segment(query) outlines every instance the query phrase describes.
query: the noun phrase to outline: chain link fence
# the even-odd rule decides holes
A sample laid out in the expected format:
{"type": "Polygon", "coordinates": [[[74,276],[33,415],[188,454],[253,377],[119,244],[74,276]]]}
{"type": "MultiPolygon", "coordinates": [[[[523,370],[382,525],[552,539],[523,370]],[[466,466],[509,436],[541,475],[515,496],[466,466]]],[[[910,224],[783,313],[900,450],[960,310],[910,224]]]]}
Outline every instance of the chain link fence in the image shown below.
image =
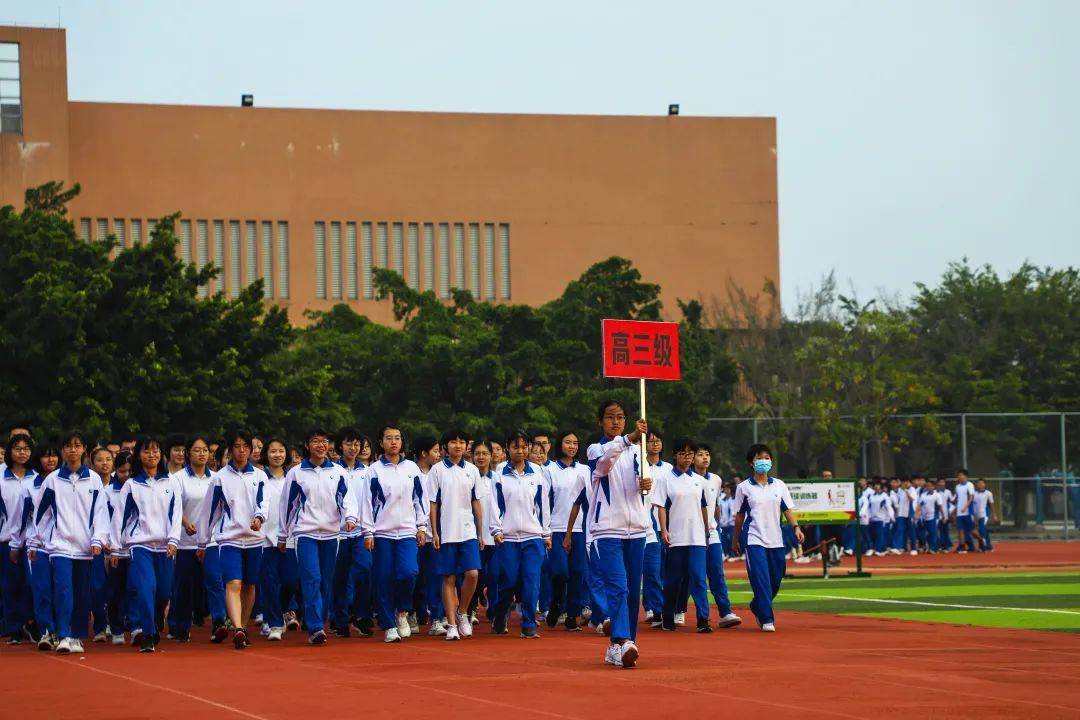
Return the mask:
{"type": "Polygon", "coordinates": [[[747,472],[742,458],[749,444],[763,442],[772,446],[780,478],[814,477],[829,469],[836,477],[909,476],[917,473],[954,482],[957,469],[967,468],[972,479],[984,478],[995,497],[994,519],[1000,528],[1046,532],[1067,539],[1080,536],[1080,412],[1045,412],[1041,413],[965,413],[896,415],[889,418],[889,425],[896,430],[880,441],[871,438],[853,444],[857,452],[842,454],[824,440],[813,417],[710,417],[705,435],[722,470],[730,476],[747,472]],[[930,432],[923,428],[929,418],[936,427],[930,432]]]}

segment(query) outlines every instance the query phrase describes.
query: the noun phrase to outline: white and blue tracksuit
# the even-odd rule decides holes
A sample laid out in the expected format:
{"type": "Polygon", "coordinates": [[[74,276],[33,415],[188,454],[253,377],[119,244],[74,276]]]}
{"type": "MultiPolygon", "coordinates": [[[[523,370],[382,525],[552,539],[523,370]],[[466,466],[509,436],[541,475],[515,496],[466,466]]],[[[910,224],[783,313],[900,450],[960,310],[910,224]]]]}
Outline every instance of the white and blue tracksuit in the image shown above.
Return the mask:
{"type": "Polygon", "coordinates": [[[875,492],[868,497],[867,502],[871,540],[873,544],[873,549],[878,553],[882,553],[886,550],[888,541],[887,524],[893,522],[894,516],[892,500],[889,494],[885,492],[875,492]]]}
{"type": "Polygon", "coordinates": [[[950,533],[950,527],[951,519],[956,511],[955,496],[951,489],[946,488],[938,491],[939,501],[942,507],[942,511],[938,525],[938,546],[939,550],[946,550],[951,549],[952,545],[950,533]]]}
{"type": "Polygon", "coordinates": [[[568,466],[560,460],[555,462],[555,469],[550,474],[548,495],[551,514],[552,547],[548,555],[551,574],[553,607],[551,611],[565,612],[570,619],[578,617],[587,601],[586,588],[586,552],[583,528],[583,515],[580,511],[574,527],[568,528],[569,515],[582,487],[588,481],[589,469],[587,465],[573,460],[568,466]],[[571,538],[571,551],[568,556],[562,545],[567,532],[571,538]]]}
{"type": "Polygon", "coordinates": [[[975,492],[974,484],[968,480],[956,485],[954,490],[956,501],[956,524],[958,536],[959,548],[974,551],[976,550],[973,534],[975,523],[973,500],[975,492]]]}
{"type": "Polygon", "coordinates": [[[707,481],[691,468],[684,472],[675,467],[653,489],[651,495],[652,503],[665,511],[669,539],[664,568],[664,596],[663,619],[665,627],[674,628],[674,616],[679,610],[681,590],[685,584],[689,595],[693,596],[698,622],[707,621],[709,613],[706,579],[706,545],[709,533],[703,510],[709,509],[705,486],[707,481]]]}
{"type": "Polygon", "coordinates": [[[23,626],[33,619],[33,607],[27,567],[21,557],[11,558],[11,540],[19,531],[24,519],[24,488],[32,484],[37,474],[28,468],[22,478],[17,477],[7,464],[0,464],[0,609],[2,616],[0,632],[16,638],[20,634],[23,626]]]}
{"type": "Polygon", "coordinates": [[[366,495],[361,500],[361,519],[364,537],[374,539],[373,572],[379,626],[386,631],[396,626],[396,613],[412,611],[413,607],[413,592],[418,572],[417,533],[421,530],[428,532],[429,514],[424,505],[426,494],[419,467],[410,460],[400,459],[396,464],[385,457],[381,457],[367,469],[366,495]]]}
{"type": "Polygon", "coordinates": [[[545,491],[545,479],[539,466],[527,461],[521,472],[517,471],[511,462],[506,464],[496,478],[494,485],[495,512],[491,520],[491,534],[497,540],[502,539],[497,551],[499,557],[500,577],[498,605],[495,610],[495,617],[506,621],[511,598],[516,594],[522,603],[521,629],[536,628],[535,615],[539,606],[540,578],[545,551],[544,540],[551,538],[549,497],[545,491]]]}
{"type": "Polygon", "coordinates": [[[707,473],[705,490],[706,506],[709,524],[708,544],[706,550],[706,576],[721,618],[731,612],[731,607],[724,572],[724,561],[725,555],[720,533],[719,517],[722,511],[722,479],[714,473],[707,473]]]}
{"type": "Polygon", "coordinates": [[[264,538],[257,595],[259,599],[259,607],[263,616],[264,623],[271,628],[284,628],[284,613],[281,578],[283,578],[287,554],[294,551],[287,547],[285,552],[279,551],[278,546],[281,504],[280,499],[284,489],[285,477],[274,477],[266,470],[267,478],[264,493],[266,504],[266,517],[262,528],[264,538]]]}
{"type": "MultiPolygon", "coordinates": [[[[370,599],[372,556],[364,545],[362,527],[357,519],[353,530],[346,529],[346,523],[342,522],[334,571],[332,594],[331,626],[340,631],[346,630],[351,617],[371,618],[370,599]]],[[[357,459],[352,467],[345,465],[343,461],[339,462],[345,473],[349,491],[356,502],[357,514],[359,518],[359,498],[362,492],[361,487],[366,477],[367,467],[357,459]]]]}
{"type": "Polygon", "coordinates": [[[24,567],[31,593],[32,617],[38,631],[54,633],[56,627],[53,600],[52,569],[48,554],[43,550],[37,550],[32,561],[27,551],[36,531],[35,518],[44,487],[45,475],[27,473],[22,482],[22,492],[18,503],[21,509],[21,518],[11,536],[8,547],[12,550],[23,551],[24,567]]]}
{"type": "Polygon", "coordinates": [[[212,481],[212,472],[206,467],[199,476],[189,464],[171,476],[179,488],[181,495],[182,520],[185,519],[195,527],[196,532],[191,534],[181,527],[168,622],[171,634],[175,637],[183,636],[190,632],[196,605],[196,599],[204,588],[212,620],[216,623],[224,622],[224,589],[218,571],[216,584],[208,583],[205,571],[206,556],[212,552],[217,555],[217,547],[207,548],[202,564],[197,560],[198,546],[197,531],[199,510],[206,497],[212,481]]]}
{"type": "Polygon", "coordinates": [[[130,553],[131,559],[128,571],[128,579],[133,591],[128,610],[133,626],[150,633],[159,633],[164,625],[163,613],[172,596],[175,562],[168,554],[168,548],[178,549],[182,530],[183,499],[180,483],[163,471],[152,477],[141,471],[122,486],[112,518],[112,530],[114,541],[130,553]]]}
{"type": "Polygon", "coordinates": [[[975,491],[972,502],[973,514],[978,525],[978,532],[982,540],[983,550],[994,550],[990,537],[989,521],[992,516],[992,507],[994,502],[993,493],[987,489],[975,491]]]}
{"type": "Polygon", "coordinates": [[[296,539],[296,554],[299,567],[304,607],[305,628],[309,635],[322,631],[332,607],[332,592],[339,534],[345,523],[358,524],[359,512],[357,500],[350,492],[346,469],[327,459],[317,466],[306,458],[288,471],[280,499],[278,538],[279,545],[291,537],[296,539]]]}
{"type": "Polygon", "coordinates": [[[52,567],[53,603],[58,637],[85,638],[88,630],[91,595],[90,579],[92,551],[105,552],[111,538],[105,493],[100,477],[86,465],[74,470],[62,464],[59,469],[50,474],[43,482],[41,498],[34,517],[34,535],[28,538],[28,547],[48,553],[52,567]]]}
{"type": "Polygon", "coordinates": [[[786,567],[784,542],[781,527],[781,515],[794,506],[785,482],[770,476],[764,486],[751,477],[739,484],[736,488],[734,503],[738,513],[745,516],[744,529],[747,539],[744,550],[748,578],[754,595],[749,607],[760,625],[774,622],[773,601],[779,591],[786,567]]]}
{"type": "Polygon", "coordinates": [[[917,495],[917,491],[912,487],[905,488],[901,487],[896,494],[894,508],[896,516],[892,541],[892,549],[903,550],[915,547],[914,528],[914,514],[917,495]]]}
{"type": "Polygon", "coordinates": [[[217,543],[222,583],[239,581],[244,585],[257,585],[261,570],[262,551],[265,535],[264,530],[253,530],[251,526],[257,517],[264,524],[268,513],[265,492],[267,478],[265,472],[249,463],[242,468],[237,468],[230,460],[214,474],[202,504],[198,509],[197,536],[198,548],[205,548],[211,543],[217,543]]]}
{"type": "Polygon", "coordinates": [[[628,436],[609,438],[605,436],[588,448],[587,455],[592,472],[591,483],[596,490],[587,520],[590,534],[590,543],[596,550],[595,570],[603,587],[612,624],[611,636],[612,642],[636,639],[645,543],[650,521],[650,512],[640,491],[641,452],[638,445],[629,441],[628,436]]]}
{"type": "Polygon", "coordinates": [[[667,461],[660,460],[655,464],[650,463],[653,479],[653,491],[644,498],[648,508],[650,523],[646,533],[646,541],[643,558],[642,595],[642,605],[647,612],[651,611],[656,619],[660,619],[663,609],[663,568],[667,547],[659,539],[660,530],[656,507],[651,502],[652,493],[673,466],[667,461]]]}

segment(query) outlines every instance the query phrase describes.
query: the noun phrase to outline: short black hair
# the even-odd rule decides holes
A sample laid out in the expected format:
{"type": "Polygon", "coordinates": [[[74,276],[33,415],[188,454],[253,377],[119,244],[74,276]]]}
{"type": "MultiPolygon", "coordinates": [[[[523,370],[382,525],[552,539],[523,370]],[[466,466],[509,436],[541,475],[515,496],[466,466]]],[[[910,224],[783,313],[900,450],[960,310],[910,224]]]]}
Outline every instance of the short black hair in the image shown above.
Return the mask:
{"type": "MultiPolygon", "coordinates": [[[[422,435],[415,438],[411,446],[413,459],[419,458],[420,454],[430,452],[433,448],[439,444],[436,438],[430,435],[422,435]]],[[[380,432],[380,439],[383,433],[380,432]]]]}
{"type": "Polygon", "coordinates": [[[352,426],[348,426],[340,428],[334,441],[335,448],[339,454],[343,454],[343,443],[354,440],[361,441],[365,438],[360,430],[352,426]]]}
{"type": "Polygon", "coordinates": [[[461,440],[467,443],[471,441],[472,439],[468,433],[459,428],[449,428],[442,434],[438,442],[439,446],[445,451],[449,442],[455,440],[461,440]]]}
{"type": "Polygon", "coordinates": [[[19,442],[25,442],[31,451],[31,457],[27,464],[28,469],[33,458],[34,444],[33,439],[28,435],[21,432],[10,437],[4,446],[5,454],[5,461],[10,467],[11,461],[11,451],[15,444],[19,442]]]}
{"type": "Polygon", "coordinates": [[[665,441],[662,432],[658,429],[650,426],[646,437],[646,441],[648,441],[649,437],[654,436],[659,439],[662,445],[663,445],[665,441]]]}
{"type": "Polygon", "coordinates": [[[626,408],[621,401],[613,398],[609,398],[601,402],[597,411],[597,417],[598,421],[602,421],[605,413],[607,409],[613,406],[616,406],[623,411],[624,415],[627,414],[626,408]]]}
{"type": "Polygon", "coordinates": [[[532,439],[527,432],[521,429],[517,429],[512,431],[507,435],[504,446],[504,450],[509,448],[515,440],[523,440],[527,446],[531,446],[532,442],[532,439]]]}
{"type": "Polygon", "coordinates": [[[746,455],[746,460],[748,463],[752,463],[756,455],[763,452],[769,454],[772,458],[772,452],[768,446],[762,443],[754,443],[748,448],[746,455]]]}
{"type": "Polygon", "coordinates": [[[186,454],[187,448],[188,450],[187,440],[184,435],[177,433],[173,433],[166,435],[161,445],[162,454],[166,456],[170,453],[173,447],[183,447],[186,454]]]}
{"type": "Polygon", "coordinates": [[[673,453],[677,453],[682,450],[689,448],[696,453],[699,447],[689,436],[681,436],[674,440],[670,449],[673,453]]]}
{"type": "MultiPolygon", "coordinates": [[[[158,436],[147,434],[137,436],[135,446],[132,453],[134,459],[133,466],[137,466],[140,473],[144,470],[141,463],[140,453],[145,448],[153,444],[157,444],[160,450],[162,447],[162,441],[158,436]]],[[[161,475],[165,470],[165,452],[159,453],[159,460],[155,471],[155,475],[161,475]]]]}
{"type": "Polygon", "coordinates": [[[67,446],[75,440],[80,441],[84,446],[88,444],[84,433],[79,430],[70,430],[63,434],[60,439],[58,445],[61,449],[67,446]]]}
{"type": "Polygon", "coordinates": [[[114,470],[119,467],[126,464],[131,464],[133,457],[130,451],[122,450],[116,454],[114,461],[114,470]]]}
{"type": "Polygon", "coordinates": [[[252,435],[250,431],[237,428],[226,433],[225,439],[221,447],[225,450],[223,457],[230,454],[233,447],[237,440],[243,439],[250,448],[252,439],[252,435]]]}
{"type": "Polygon", "coordinates": [[[698,451],[704,450],[705,451],[712,455],[712,451],[711,446],[705,443],[698,443],[697,447],[698,451]]]}
{"type": "Polygon", "coordinates": [[[958,476],[962,474],[966,476],[969,476],[969,471],[965,468],[961,468],[957,470],[957,476],[958,476]]]}

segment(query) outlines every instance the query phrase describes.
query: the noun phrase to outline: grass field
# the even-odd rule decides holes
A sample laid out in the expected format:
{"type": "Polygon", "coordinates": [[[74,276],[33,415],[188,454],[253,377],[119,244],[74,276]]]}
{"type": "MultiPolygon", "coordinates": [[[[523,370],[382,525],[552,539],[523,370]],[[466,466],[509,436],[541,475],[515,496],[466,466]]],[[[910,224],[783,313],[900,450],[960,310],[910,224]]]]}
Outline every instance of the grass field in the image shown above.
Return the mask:
{"type": "MultiPolygon", "coordinates": [[[[1080,572],[1007,573],[987,572],[979,573],[917,575],[882,575],[869,578],[849,579],[837,576],[829,580],[800,578],[785,580],[775,604],[778,609],[878,618],[887,618],[990,627],[1050,630],[1080,633],[1080,572]]],[[[729,583],[732,601],[737,607],[748,604],[751,596],[747,581],[734,580],[729,583]]]]}

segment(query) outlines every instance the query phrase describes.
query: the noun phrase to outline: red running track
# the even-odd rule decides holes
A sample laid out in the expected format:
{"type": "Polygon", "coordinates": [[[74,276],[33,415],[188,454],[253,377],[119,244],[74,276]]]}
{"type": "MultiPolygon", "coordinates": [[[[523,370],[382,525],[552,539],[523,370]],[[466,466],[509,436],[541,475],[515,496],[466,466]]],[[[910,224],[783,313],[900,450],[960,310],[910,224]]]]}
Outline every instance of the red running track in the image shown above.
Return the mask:
{"type": "Polygon", "coordinates": [[[452,643],[425,635],[387,646],[377,638],[332,640],[324,647],[309,647],[297,632],[278,645],[259,640],[244,652],[202,641],[182,646],[165,641],[154,655],[141,655],[129,647],[90,645],[84,657],[40,653],[26,646],[0,648],[0,673],[3,677],[5,718],[45,717],[51,720],[241,718],[272,720],[291,718],[457,718],[482,716],[530,719],[560,719],[701,717],[703,710],[745,718],[864,718],[884,713],[887,717],[996,718],[1080,718],[1080,637],[1062,633],[992,629],[782,612],[776,634],[764,634],[749,626],[699,636],[687,627],[670,634],[641,627],[641,664],[633,670],[616,670],[601,663],[606,640],[593,633],[546,630],[537,642],[489,634],[484,624],[473,639],[452,643]]]}

